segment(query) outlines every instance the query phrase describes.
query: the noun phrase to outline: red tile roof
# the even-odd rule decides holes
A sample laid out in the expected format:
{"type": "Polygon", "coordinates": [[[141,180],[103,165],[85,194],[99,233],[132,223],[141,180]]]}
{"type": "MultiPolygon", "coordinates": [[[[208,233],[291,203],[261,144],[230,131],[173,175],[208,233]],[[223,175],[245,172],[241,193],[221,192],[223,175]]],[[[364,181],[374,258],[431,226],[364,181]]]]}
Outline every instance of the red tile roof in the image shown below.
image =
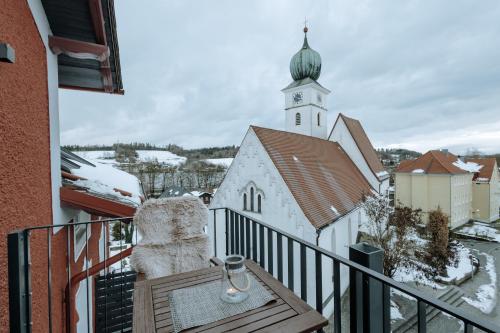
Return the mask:
{"type": "Polygon", "coordinates": [[[354,140],[358,148],[362,154],[372,172],[378,177],[377,173],[384,171],[384,168],[375,150],[361,124],[359,120],[345,116],[344,114],[340,113],[337,119],[342,118],[354,140]]]}
{"type": "Polygon", "coordinates": [[[480,170],[477,176],[474,177],[474,179],[481,178],[488,179],[488,181],[491,180],[493,173],[496,169],[495,167],[496,165],[496,159],[494,158],[467,158],[466,161],[468,162],[472,162],[483,166],[480,170]]]}
{"type": "Polygon", "coordinates": [[[424,173],[433,174],[463,174],[468,172],[452,164],[458,160],[458,157],[453,154],[440,151],[436,150],[431,150],[426,153],[418,158],[414,160],[408,160],[402,161],[398,167],[395,171],[398,172],[408,172],[410,173],[416,170],[423,170],[424,173]]]}
{"type": "Polygon", "coordinates": [[[331,223],[354,208],[362,201],[364,195],[371,194],[371,188],[368,182],[356,166],[338,143],[309,136],[252,126],[252,128],[263,145],[301,209],[314,227],[321,228],[331,223]]]}

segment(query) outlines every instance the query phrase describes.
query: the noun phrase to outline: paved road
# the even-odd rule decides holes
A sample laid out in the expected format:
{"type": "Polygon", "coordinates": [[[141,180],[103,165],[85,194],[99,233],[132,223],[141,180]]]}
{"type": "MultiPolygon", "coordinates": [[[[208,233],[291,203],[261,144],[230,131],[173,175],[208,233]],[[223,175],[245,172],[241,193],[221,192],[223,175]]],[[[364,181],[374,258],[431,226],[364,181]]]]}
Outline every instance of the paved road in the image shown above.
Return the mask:
{"type": "MultiPolygon", "coordinates": [[[[500,299],[500,243],[485,242],[466,240],[462,240],[463,244],[472,249],[477,251],[476,254],[479,258],[481,266],[479,273],[473,278],[464,283],[460,286],[468,296],[475,300],[475,292],[480,285],[490,283],[490,276],[485,272],[484,268],[486,261],[486,257],[481,253],[485,253],[491,255],[495,258],[495,265],[497,276],[497,299],[500,299]]],[[[473,307],[466,304],[462,306],[471,312],[472,314],[480,316],[484,318],[495,322],[500,326],[500,305],[498,301],[491,314],[485,314],[473,307]]]]}

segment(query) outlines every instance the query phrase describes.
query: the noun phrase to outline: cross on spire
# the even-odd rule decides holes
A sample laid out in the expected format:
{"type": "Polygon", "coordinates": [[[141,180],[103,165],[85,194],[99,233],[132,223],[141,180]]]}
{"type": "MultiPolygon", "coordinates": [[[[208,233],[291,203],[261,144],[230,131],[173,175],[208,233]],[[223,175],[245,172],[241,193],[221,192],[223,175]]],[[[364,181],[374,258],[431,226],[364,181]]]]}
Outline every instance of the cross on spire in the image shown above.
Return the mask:
{"type": "Polygon", "coordinates": [[[304,23],[304,30],[303,28],[304,33],[307,33],[308,31],[307,23],[307,19],[305,16],[304,23]]]}

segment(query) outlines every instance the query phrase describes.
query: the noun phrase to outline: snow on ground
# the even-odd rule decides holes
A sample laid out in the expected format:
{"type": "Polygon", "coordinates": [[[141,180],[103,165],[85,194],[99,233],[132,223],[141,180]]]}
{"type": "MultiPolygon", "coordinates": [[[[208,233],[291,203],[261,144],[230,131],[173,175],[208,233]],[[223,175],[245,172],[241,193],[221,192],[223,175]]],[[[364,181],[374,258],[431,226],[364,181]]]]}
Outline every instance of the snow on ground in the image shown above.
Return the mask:
{"type": "Polygon", "coordinates": [[[186,162],[187,158],[185,157],[179,156],[175,154],[168,151],[160,150],[136,150],[138,155],[138,159],[143,162],[148,162],[157,161],[158,163],[171,165],[173,166],[177,166],[186,162]]]}
{"type": "Polygon", "coordinates": [[[92,159],[94,160],[99,159],[97,160],[104,159],[114,159],[115,155],[115,151],[111,150],[105,150],[103,151],[73,151],[73,153],[85,159],[92,159]]]}
{"type": "Polygon", "coordinates": [[[404,319],[397,305],[394,301],[391,300],[391,308],[390,319],[393,320],[399,320],[404,319]]]}
{"type": "Polygon", "coordinates": [[[495,308],[497,300],[497,286],[496,288],[497,276],[495,266],[494,257],[488,254],[484,253],[483,254],[486,258],[486,262],[485,269],[488,274],[490,279],[490,283],[482,285],[477,289],[476,294],[477,300],[466,297],[462,297],[468,304],[477,308],[484,313],[487,314],[491,313],[494,308],[495,308]]]}
{"type": "MultiPolygon", "coordinates": [[[[396,270],[396,272],[392,278],[398,282],[407,283],[413,282],[417,284],[428,286],[434,289],[444,289],[445,287],[437,283],[431,279],[426,277],[424,273],[413,267],[401,267],[396,270]]],[[[414,262],[415,265],[426,266],[426,265],[420,262],[414,262]]]]}
{"type": "Polygon", "coordinates": [[[205,159],[204,161],[211,164],[223,166],[227,168],[230,166],[233,160],[233,158],[217,158],[215,159],[205,159]]]}
{"type": "Polygon", "coordinates": [[[463,278],[468,274],[472,272],[474,268],[472,264],[471,257],[471,253],[469,249],[460,243],[457,248],[457,252],[458,262],[456,268],[453,264],[447,266],[448,277],[439,277],[440,280],[446,282],[453,281],[454,279],[459,280],[463,278]]]}
{"type": "Polygon", "coordinates": [[[458,161],[453,162],[453,165],[465,171],[471,172],[473,173],[481,171],[479,170],[484,166],[473,162],[465,162],[459,159],[456,160],[458,161]]]}
{"type": "Polygon", "coordinates": [[[491,240],[493,240],[497,242],[500,242],[500,233],[498,233],[497,229],[491,227],[485,224],[479,222],[475,222],[470,226],[466,226],[457,231],[456,232],[456,233],[461,234],[482,237],[487,238],[491,240]]]}
{"type": "Polygon", "coordinates": [[[86,159],[95,165],[95,167],[84,164],[80,164],[80,168],[71,170],[72,174],[85,178],[87,180],[78,180],[74,182],[75,185],[85,187],[97,193],[114,196],[122,201],[130,201],[136,204],[141,204],[140,196],[142,196],[142,189],[138,178],[124,171],[118,169],[108,164],[102,163],[98,160],[86,159]],[[132,197],[124,196],[114,190],[115,188],[132,193],[132,197]]]}

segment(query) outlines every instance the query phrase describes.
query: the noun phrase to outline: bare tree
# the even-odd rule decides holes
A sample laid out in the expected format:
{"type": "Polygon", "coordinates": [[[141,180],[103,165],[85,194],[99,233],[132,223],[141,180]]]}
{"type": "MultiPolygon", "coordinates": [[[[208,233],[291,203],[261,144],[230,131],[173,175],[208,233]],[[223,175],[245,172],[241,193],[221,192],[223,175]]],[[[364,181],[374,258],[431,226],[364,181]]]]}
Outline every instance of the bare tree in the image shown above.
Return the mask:
{"type": "Polygon", "coordinates": [[[421,222],[421,212],[419,209],[415,210],[408,207],[398,207],[394,208],[390,206],[390,202],[388,198],[384,196],[374,195],[365,198],[363,207],[369,221],[367,225],[370,242],[384,251],[383,269],[386,276],[393,277],[396,271],[400,267],[407,267],[412,265],[411,257],[415,249],[415,242],[411,239],[410,234],[414,232],[416,225],[421,222]]]}

